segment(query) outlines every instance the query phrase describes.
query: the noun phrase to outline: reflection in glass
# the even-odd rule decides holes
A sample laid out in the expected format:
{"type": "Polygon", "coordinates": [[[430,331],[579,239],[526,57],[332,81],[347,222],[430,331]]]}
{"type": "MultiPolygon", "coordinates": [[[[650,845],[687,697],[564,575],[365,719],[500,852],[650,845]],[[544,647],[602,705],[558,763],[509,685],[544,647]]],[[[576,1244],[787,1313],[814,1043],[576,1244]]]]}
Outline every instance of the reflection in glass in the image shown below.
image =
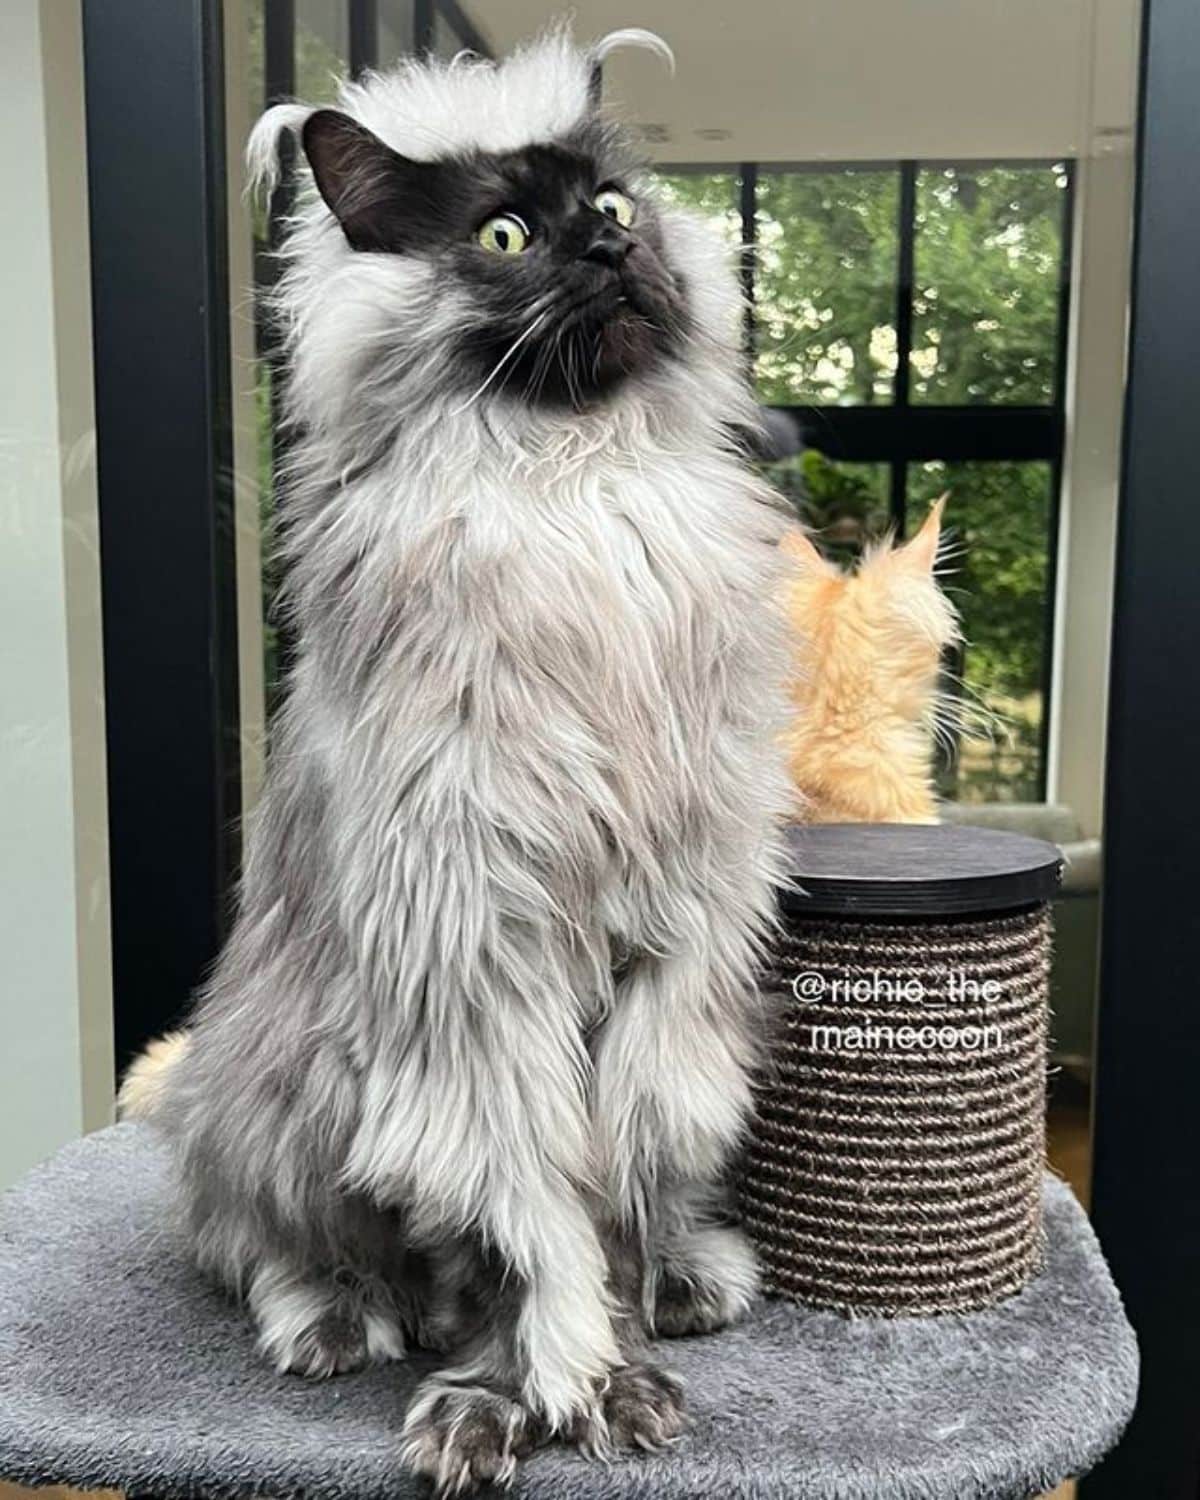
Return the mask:
{"type": "Polygon", "coordinates": [[[836,462],[812,448],[800,454],[763,466],[765,476],[792,504],[805,525],[815,533],[823,553],[842,564],[859,556],[867,543],[884,535],[889,523],[889,465],[883,464],[836,462]]]}
{"type": "Polygon", "coordinates": [[[895,308],[898,247],[897,227],[899,175],[895,170],[790,171],[760,168],[756,197],[756,374],[759,399],[770,404],[870,404],[891,399],[896,360],[895,308]]]}
{"type": "Polygon", "coordinates": [[[701,213],[719,226],[723,235],[732,248],[740,244],[742,233],[740,210],[740,177],[733,171],[688,170],[675,167],[659,169],[656,174],[663,187],[663,194],[666,200],[701,213]]]}
{"type": "Polygon", "coordinates": [[[911,529],[936,497],[949,492],[946,525],[954,546],[943,576],[944,585],[961,613],[964,639],[956,666],[964,733],[955,763],[943,772],[942,794],[966,801],[1037,801],[1043,796],[1042,748],[1047,638],[1047,592],[1053,471],[1048,463],[1009,462],[937,463],[911,465],[908,478],[908,511],[911,529]]]}
{"type": "Polygon", "coordinates": [[[378,62],[380,67],[392,66],[401,56],[411,51],[413,32],[413,0],[382,0],[378,7],[378,62]]]}
{"type": "Polygon", "coordinates": [[[1064,205],[1069,176],[1061,165],[922,168],[918,174],[914,282],[911,399],[915,402],[946,404],[1049,404],[1055,396],[1060,294],[1068,270],[1064,265],[1064,205]]]}
{"type": "Polygon", "coordinates": [[[329,103],[335,99],[341,82],[348,74],[349,43],[347,6],[335,0],[298,0],[296,11],[295,52],[296,96],[308,103],[329,103]]]}

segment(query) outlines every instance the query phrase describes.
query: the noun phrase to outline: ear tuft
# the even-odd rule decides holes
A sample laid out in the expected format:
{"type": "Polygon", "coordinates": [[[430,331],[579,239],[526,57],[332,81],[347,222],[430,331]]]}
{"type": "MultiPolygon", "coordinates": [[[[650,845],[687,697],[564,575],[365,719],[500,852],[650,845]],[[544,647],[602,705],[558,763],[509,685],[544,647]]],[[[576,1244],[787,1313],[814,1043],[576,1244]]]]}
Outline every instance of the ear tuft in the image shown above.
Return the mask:
{"type": "Polygon", "coordinates": [[[663,61],[671,74],[675,73],[675,57],[672,49],[666,41],[655,33],[642,28],[631,27],[617,30],[607,34],[591,46],[589,54],[593,64],[599,65],[612,53],[624,47],[635,47],[650,51],[663,61]]]}
{"type": "Polygon", "coordinates": [[[280,141],[285,133],[298,134],[312,112],[310,106],[294,103],[284,103],[270,107],[256,122],[249,136],[246,147],[247,191],[252,194],[260,192],[270,194],[277,185],[280,175],[280,141]]]}
{"type": "Polygon", "coordinates": [[[935,501],[919,531],[893,555],[913,572],[933,574],[940,544],[942,515],[949,496],[947,491],[935,501]]]}
{"type": "Polygon", "coordinates": [[[817,547],[809,534],[798,526],[793,526],[788,528],[780,543],[781,548],[805,570],[824,573],[829,571],[831,566],[817,547]]]}

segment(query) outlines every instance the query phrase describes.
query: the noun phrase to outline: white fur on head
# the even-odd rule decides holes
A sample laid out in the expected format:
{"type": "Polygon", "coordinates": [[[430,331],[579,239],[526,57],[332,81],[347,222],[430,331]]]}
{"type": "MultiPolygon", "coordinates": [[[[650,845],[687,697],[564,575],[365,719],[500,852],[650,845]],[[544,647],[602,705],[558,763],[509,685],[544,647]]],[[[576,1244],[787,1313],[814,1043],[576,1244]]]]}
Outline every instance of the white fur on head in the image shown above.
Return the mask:
{"type": "Polygon", "coordinates": [[[271,192],[278,182],[280,173],[280,141],[285,132],[299,133],[308,117],[313,111],[311,106],[298,103],[283,103],[271,107],[261,116],[252,129],[246,146],[247,188],[249,192],[271,192]]]}
{"type": "MultiPolygon", "coordinates": [[[[289,398],[293,417],[354,453],[369,445],[360,427],[394,419],[415,400],[431,418],[437,404],[428,397],[454,334],[479,316],[463,288],[448,283],[427,255],[365,256],[354,253],[330,210],[316,193],[303,193],[297,204],[282,255],[288,267],[273,293],[277,318],[287,337],[293,375],[289,398]],[[419,376],[419,391],[403,391],[396,370],[397,350],[419,376]]],[[[405,59],[395,69],[343,84],[337,107],[394,150],[411,159],[433,159],[480,150],[505,151],[563,138],[597,111],[590,84],[596,62],[624,46],[641,46],[668,60],[670,48],[652,33],[630,28],[611,33],[589,49],[576,46],[567,27],[558,25],[499,62],[462,55],[451,61],[405,59]]],[[[707,224],[684,210],[662,204],[659,210],[671,262],[688,286],[695,370],[705,405],[731,423],[754,420],[743,389],[740,364],[741,299],[725,248],[707,224]]],[[[280,135],[301,132],[314,109],[292,102],[269,109],[249,137],[248,159],[252,183],[270,188],[277,180],[280,135]]],[[[438,418],[478,405],[470,390],[460,390],[438,418]]],[[[495,393],[502,381],[483,382],[484,393],[495,393]]],[[[653,179],[646,179],[638,190],[654,195],[653,179]]]]}
{"type": "MultiPolygon", "coordinates": [[[[617,29],[586,49],[577,48],[567,27],[558,25],[498,62],[463,52],[449,61],[405,59],[394,69],[342,84],[336,106],[401,154],[421,161],[476,149],[502,153],[560,136],[575,126],[592,107],[589,91],[593,67],[622,47],[639,47],[653,52],[674,72],[674,57],[669,44],[652,32],[638,28],[617,29]]],[[[284,132],[299,133],[314,107],[300,103],[285,103],[267,109],[250,134],[246,153],[250,190],[272,190],[279,176],[279,141],[284,132]]]]}
{"type": "Polygon", "coordinates": [[[624,47],[638,47],[652,52],[664,62],[671,73],[675,73],[675,60],[673,51],[667,42],[655,33],[641,28],[623,28],[607,34],[591,47],[590,54],[595,62],[600,63],[614,52],[624,47]]]}

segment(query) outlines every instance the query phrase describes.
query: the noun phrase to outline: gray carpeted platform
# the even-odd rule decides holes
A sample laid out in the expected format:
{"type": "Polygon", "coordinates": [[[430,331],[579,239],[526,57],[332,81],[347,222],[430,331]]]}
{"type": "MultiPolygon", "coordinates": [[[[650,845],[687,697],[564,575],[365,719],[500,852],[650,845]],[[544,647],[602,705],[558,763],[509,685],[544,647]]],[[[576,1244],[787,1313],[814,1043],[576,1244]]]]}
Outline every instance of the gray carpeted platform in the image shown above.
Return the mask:
{"type": "MultiPolygon", "coordinates": [[[[144,1127],[122,1126],[77,1142],[8,1194],[0,1218],[0,1477],[33,1484],[57,1482],[173,1496],[376,1497],[397,1500],[426,1492],[399,1467],[397,1436],[406,1399],[425,1361],[317,1384],[271,1374],[260,1362],[242,1314],[198,1279],[169,1223],[167,1170],[162,1149],[144,1127]]],[[[766,1304],[748,1324],[718,1336],[664,1345],[664,1357],[686,1379],[694,1426],[674,1453],[602,1466],[553,1446],[523,1466],[515,1492],[544,1500],[702,1500],[893,1500],[977,1500],[1034,1495],[1091,1466],[1119,1435],[1135,1404],[1136,1345],[1084,1215],[1063,1184],[1047,1181],[1048,1269],[1033,1285],[998,1309],[964,1318],[878,1323],[766,1304]]]]}

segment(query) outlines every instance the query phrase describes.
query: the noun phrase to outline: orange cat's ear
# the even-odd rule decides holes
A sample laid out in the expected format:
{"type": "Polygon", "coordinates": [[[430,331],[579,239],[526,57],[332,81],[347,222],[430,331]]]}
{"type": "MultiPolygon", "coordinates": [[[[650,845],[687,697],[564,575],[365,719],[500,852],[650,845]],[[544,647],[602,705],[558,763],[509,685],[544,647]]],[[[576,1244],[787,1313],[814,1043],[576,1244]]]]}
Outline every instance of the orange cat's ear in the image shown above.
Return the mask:
{"type": "Polygon", "coordinates": [[[804,567],[825,570],[828,565],[808,534],[798,527],[790,527],[780,542],[781,548],[804,567]]]}
{"type": "Polygon", "coordinates": [[[935,501],[919,531],[894,554],[897,561],[901,561],[914,572],[933,574],[940,542],[942,516],[948,497],[948,491],[935,501]]]}

